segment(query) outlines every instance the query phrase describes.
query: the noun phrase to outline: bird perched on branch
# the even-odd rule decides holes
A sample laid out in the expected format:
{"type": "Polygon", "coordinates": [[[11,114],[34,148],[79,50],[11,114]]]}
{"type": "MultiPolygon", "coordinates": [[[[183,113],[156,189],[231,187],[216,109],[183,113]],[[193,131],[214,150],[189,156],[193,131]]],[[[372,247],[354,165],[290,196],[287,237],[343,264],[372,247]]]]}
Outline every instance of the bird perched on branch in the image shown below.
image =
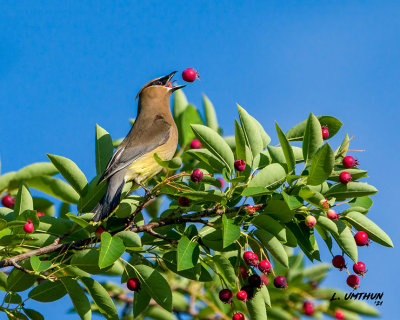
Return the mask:
{"type": "Polygon", "coordinates": [[[121,193],[125,183],[132,180],[136,185],[135,187],[142,187],[148,192],[145,185],[150,179],[160,172],[162,168],[156,161],[154,157],[154,152],[164,161],[172,159],[175,153],[178,142],[178,131],[170,110],[170,97],[173,92],[185,86],[173,86],[172,78],[176,71],[166,76],[155,79],[144,85],[137,95],[138,101],[138,111],[136,119],[129,133],[115,151],[98,183],[108,180],[107,190],[103,198],[92,211],[94,213],[93,222],[98,222],[104,220],[116,209],[120,202],[121,193]]]}

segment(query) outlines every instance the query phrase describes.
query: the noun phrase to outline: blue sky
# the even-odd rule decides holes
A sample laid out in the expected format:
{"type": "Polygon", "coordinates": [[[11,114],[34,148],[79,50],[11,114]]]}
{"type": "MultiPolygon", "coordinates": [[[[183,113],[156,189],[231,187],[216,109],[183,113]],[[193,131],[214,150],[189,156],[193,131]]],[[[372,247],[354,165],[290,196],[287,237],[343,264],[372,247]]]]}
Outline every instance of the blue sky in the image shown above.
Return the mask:
{"type": "MultiPolygon", "coordinates": [[[[152,78],[189,67],[196,67],[202,79],[184,89],[189,100],[199,107],[202,93],[206,93],[216,106],[221,126],[227,135],[232,134],[237,102],[258,119],[275,140],[274,120],[285,130],[307,117],[309,113],[334,115],[344,122],[340,137],[347,133],[355,137],[352,142],[352,149],[366,149],[367,153],[357,153],[362,168],[369,170],[369,182],[380,190],[369,216],[391,236],[396,246],[398,234],[396,163],[400,160],[398,148],[400,49],[400,3],[394,1],[213,1],[51,1],[3,1],[0,5],[0,125],[2,172],[14,170],[33,162],[46,161],[46,152],[72,158],[90,178],[95,174],[94,151],[94,129],[97,122],[116,138],[124,136],[129,129],[128,119],[136,114],[135,96],[142,85],[152,78]]],[[[374,244],[368,248],[360,248],[360,259],[366,263],[369,271],[361,283],[363,291],[384,292],[384,303],[380,308],[384,319],[392,319],[397,311],[395,261],[400,261],[399,251],[374,244]]],[[[76,319],[74,315],[63,314],[68,307],[64,300],[57,304],[40,306],[42,312],[48,317],[56,312],[59,319],[76,319]]],[[[326,283],[347,290],[343,274],[333,271],[326,283]]]]}

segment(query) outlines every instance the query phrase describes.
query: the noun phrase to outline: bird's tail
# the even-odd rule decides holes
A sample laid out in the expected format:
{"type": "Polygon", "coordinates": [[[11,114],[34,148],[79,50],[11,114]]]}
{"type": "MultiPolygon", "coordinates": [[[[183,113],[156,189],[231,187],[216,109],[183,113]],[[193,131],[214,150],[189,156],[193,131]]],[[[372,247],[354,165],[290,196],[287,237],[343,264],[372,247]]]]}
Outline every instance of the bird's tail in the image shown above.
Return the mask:
{"type": "Polygon", "coordinates": [[[124,178],[125,174],[125,170],[121,170],[109,178],[108,184],[107,186],[107,190],[105,194],[101,200],[92,211],[95,214],[92,220],[95,223],[100,222],[104,220],[111,215],[112,212],[116,209],[120,202],[121,193],[125,183],[125,179],[124,178]]]}

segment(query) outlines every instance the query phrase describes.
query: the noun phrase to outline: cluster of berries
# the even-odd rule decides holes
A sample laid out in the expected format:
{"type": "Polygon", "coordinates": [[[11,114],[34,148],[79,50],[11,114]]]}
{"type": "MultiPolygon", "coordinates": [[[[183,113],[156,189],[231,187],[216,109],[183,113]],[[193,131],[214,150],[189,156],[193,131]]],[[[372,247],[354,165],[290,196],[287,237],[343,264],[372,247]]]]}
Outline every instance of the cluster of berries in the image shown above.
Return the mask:
{"type": "MultiPolygon", "coordinates": [[[[245,266],[240,266],[239,269],[240,277],[245,285],[236,294],[236,298],[241,301],[245,302],[252,299],[255,294],[255,290],[262,288],[262,286],[268,284],[268,279],[266,275],[272,273],[272,264],[267,260],[259,261],[258,255],[250,251],[246,251],[243,255],[243,259],[245,264],[250,267],[253,274],[249,275],[249,271],[245,266]],[[255,273],[253,268],[257,268],[263,274],[260,276],[255,273]]],[[[221,301],[228,304],[232,303],[233,295],[232,291],[229,289],[222,289],[219,293],[219,297],[221,301]]],[[[288,285],[285,276],[278,276],[274,278],[274,286],[277,288],[281,288],[285,289],[288,285]]],[[[241,313],[237,311],[232,318],[234,320],[245,320],[245,316],[241,313]]]]}
{"type": "MultiPolygon", "coordinates": [[[[304,314],[308,316],[312,316],[314,314],[315,310],[314,304],[310,301],[305,301],[303,304],[303,310],[304,314]]],[[[342,310],[336,310],[335,313],[335,318],[339,320],[344,320],[345,316],[342,310]]]]}

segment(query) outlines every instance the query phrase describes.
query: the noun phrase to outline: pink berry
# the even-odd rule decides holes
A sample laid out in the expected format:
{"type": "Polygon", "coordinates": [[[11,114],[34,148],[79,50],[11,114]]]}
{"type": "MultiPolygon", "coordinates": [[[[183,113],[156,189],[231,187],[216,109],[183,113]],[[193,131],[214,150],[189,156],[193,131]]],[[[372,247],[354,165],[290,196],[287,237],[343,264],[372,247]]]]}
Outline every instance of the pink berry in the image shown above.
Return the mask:
{"type": "Polygon", "coordinates": [[[3,197],[1,202],[4,207],[10,208],[12,209],[14,207],[16,199],[10,195],[7,195],[3,197]]]}
{"type": "Polygon", "coordinates": [[[247,297],[247,295],[246,291],[242,290],[238,292],[237,292],[236,296],[238,300],[242,301],[246,301],[247,297]]]}
{"type": "Polygon", "coordinates": [[[37,217],[45,216],[46,215],[42,212],[37,212],[37,217]]]}
{"type": "Polygon", "coordinates": [[[260,261],[260,262],[258,266],[259,270],[264,273],[271,273],[272,269],[271,263],[267,260],[264,260],[260,261]]]}
{"type": "Polygon", "coordinates": [[[313,315],[314,311],[314,306],[312,302],[306,301],[305,301],[303,305],[303,310],[305,314],[306,315],[310,316],[313,315]]]}
{"type": "Polygon", "coordinates": [[[344,311],[338,310],[335,312],[335,318],[339,320],[344,320],[345,316],[343,312],[344,311]]]}
{"type": "Polygon", "coordinates": [[[190,148],[193,149],[201,149],[202,147],[202,146],[201,142],[197,139],[193,139],[190,145],[190,148]]]}
{"type": "Polygon", "coordinates": [[[246,166],[246,162],[245,161],[241,159],[237,159],[234,163],[234,166],[236,170],[240,172],[245,170],[246,166]]]}
{"type": "Polygon", "coordinates": [[[364,263],[360,261],[356,263],[353,266],[353,270],[356,274],[360,275],[364,275],[367,272],[365,263],[364,263]]]}
{"type": "Polygon", "coordinates": [[[183,207],[187,207],[190,206],[190,200],[186,197],[182,197],[184,196],[180,197],[179,196],[178,201],[179,205],[183,207]]]}
{"type": "Polygon", "coordinates": [[[265,286],[267,286],[269,282],[268,277],[264,275],[263,275],[260,277],[265,286]]]}
{"type": "Polygon", "coordinates": [[[221,185],[221,187],[219,188],[223,189],[225,182],[223,179],[219,178],[217,179],[220,181],[221,185]]]}
{"type": "Polygon", "coordinates": [[[243,266],[240,266],[239,268],[240,272],[240,276],[244,279],[247,279],[248,277],[248,273],[247,269],[243,266]]]}
{"type": "Polygon", "coordinates": [[[195,70],[192,68],[186,68],[182,73],[182,77],[184,81],[188,82],[192,82],[199,78],[199,73],[195,70]]]}
{"type": "Polygon", "coordinates": [[[193,171],[191,175],[191,179],[194,183],[198,183],[202,181],[203,177],[203,173],[200,169],[197,169],[193,170],[193,171]]]}
{"type": "Polygon", "coordinates": [[[28,220],[26,224],[23,226],[23,230],[27,233],[32,233],[34,231],[34,227],[32,221],[28,220]]]}
{"type": "Polygon", "coordinates": [[[221,301],[225,303],[230,304],[232,301],[233,294],[231,290],[227,289],[222,289],[219,293],[219,297],[221,301]]]}
{"type": "Polygon", "coordinates": [[[274,286],[277,288],[281,288],[285,289],[288,285],[286,278],[283,276],[277,276],[276,278],[275,276],[274,282],[274,286]]]}
{"type": "Polygon", "coordinates": [[[311,215],[307,216],[305,220],[305,223],[309,228],[313,228],[316,224],[317,222],[315,217],[311,215]]]}
{"type": "Polygon", "coordinates": [[[327,139],[329,136],[329,131],[328,127],[324,126],[321,126],[322,135],[323,139],[327,139]]]}
{"type": "Polygon", "coordinates": [[[261,288],[263,283],[259,275],[255,274],[252,274],[248,279],[248,284],[254,288],[261,288]]]}
{"type": "Polygon", "coordinates": [[[355,234],[354,238],[356,242],[357,246],[368,246],[369,244],[369,239],[367,233],[363,231],[360,231],[355,234]]]}
{"type": "Polygon", "coordinates": [[[140,291],[141,288],[139,279],[135,278],[132,278],[128,280],[127,285],[128,289],[132,291],[136,291],[136,292],[140,291]]]}
{"type": "Polygon", "coordinates": [[[340,271],[346,268],[345,260],[343,256],[341,255],[336,255],[332,260],[332,265],[336,268],[340,269],[340,271]]]}
{"type": "Polygon", "coordinates": [[[246,251],[243,255],[244,263],[245,261],[246,265],[256,267],[258,264],[258,257],[255,253],[250,251],[246,251]]]}
{"type": "Polygon", "coordinates": [[[332,220],[338,220],[338,215],[335,210],[331,209],[329,211],[328,209],[327,216],[328,218],[332,220]]]}
{"type": "Polygon", "coordinates": [[[353,274],[353,275],[348,276],[347,281],[348,286],[349,286],[354,289],[357,289],[359,286],[359,278],[358,276],[353,274]]]}
{"type": "Polygon", "coordinates": [[[242,313],[238,312],[239,313],[235,313],[232,318],[232,320],[245,320],[245,317],[242,313]]]}
{"type": "Polygon", "coordinates": [[[342,163],[345,168],[350,169],[348,168],[353,168],[354,166],[358,166],[358,161],[351,156],[347,156],[343,158],[342,163]]]}
{"type": "Polygon", "coordinates": [[[252,206],[253,205],[248,205],[247,207],[246,205],[247,212],[251,214],[251,213],[255,213],[256,211],[256,207],[252,206]]]}
{"type": "Polygon", "coordinates": [[[326,199],[322,199],[320,202],[321,206],[324,208],[329,208],[329,201],[326,199]]]}
{"type": "Polygon", "coordinates": [[[340,173],[339,177],[339,181],[343,184],[348,184],[352,179],[351,174],[346,171],[344,171],[340,173]]]}

